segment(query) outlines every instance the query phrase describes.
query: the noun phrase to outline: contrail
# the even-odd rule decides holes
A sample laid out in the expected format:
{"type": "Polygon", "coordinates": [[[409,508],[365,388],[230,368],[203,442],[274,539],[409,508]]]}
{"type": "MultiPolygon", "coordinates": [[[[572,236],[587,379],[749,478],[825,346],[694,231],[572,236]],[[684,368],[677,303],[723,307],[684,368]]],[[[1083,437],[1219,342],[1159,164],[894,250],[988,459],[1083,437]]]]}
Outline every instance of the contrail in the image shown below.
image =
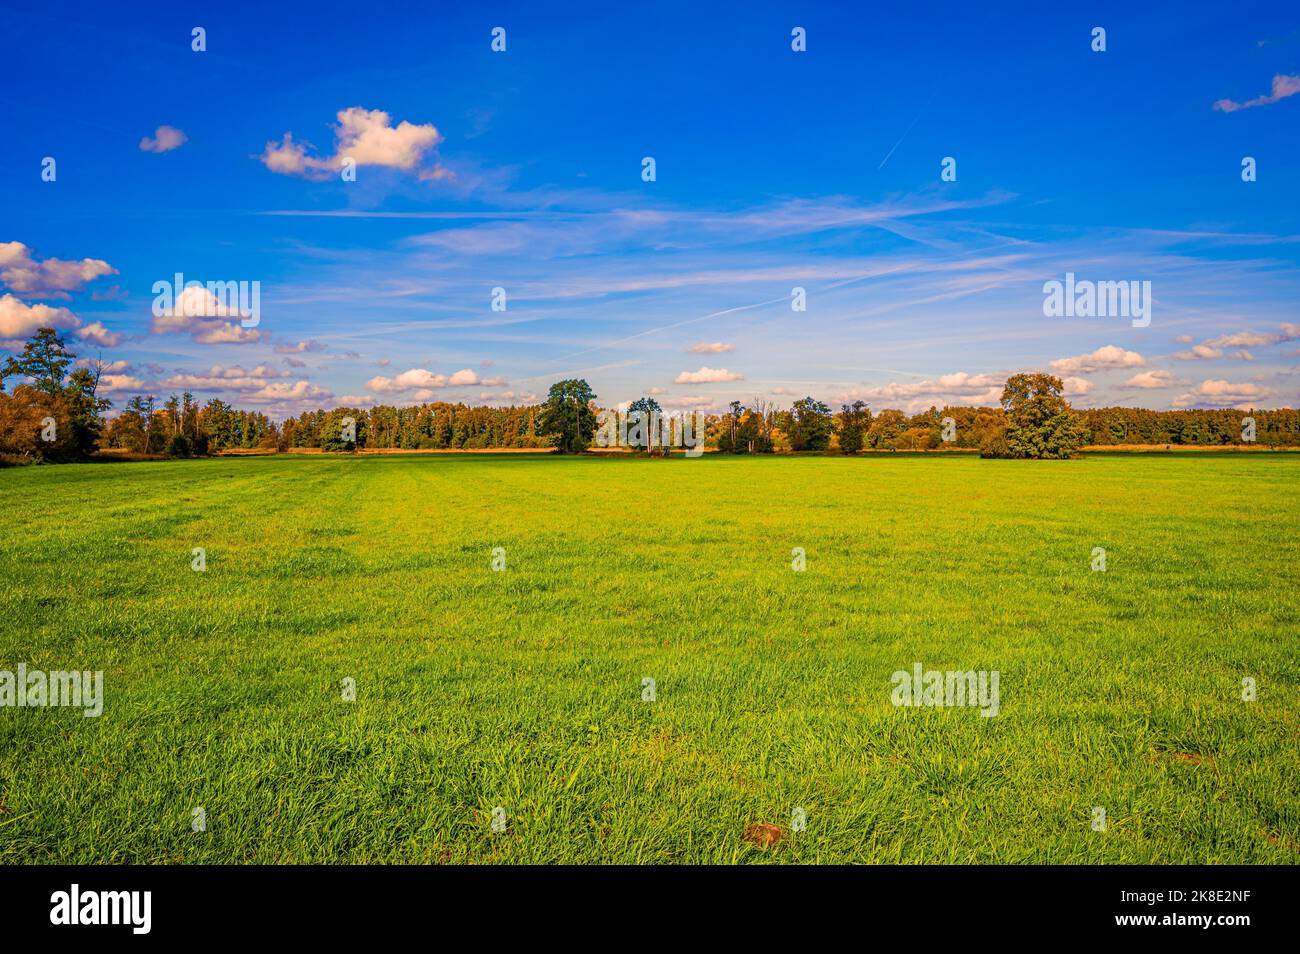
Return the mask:
{"type": "Polygon", "coordinates": [[[889,151],[878,167],[878,172],[886,164],[888,160],[917,123],[933,99],[935,95],[932,93],[930,97],[900,138],[889,151]]]}

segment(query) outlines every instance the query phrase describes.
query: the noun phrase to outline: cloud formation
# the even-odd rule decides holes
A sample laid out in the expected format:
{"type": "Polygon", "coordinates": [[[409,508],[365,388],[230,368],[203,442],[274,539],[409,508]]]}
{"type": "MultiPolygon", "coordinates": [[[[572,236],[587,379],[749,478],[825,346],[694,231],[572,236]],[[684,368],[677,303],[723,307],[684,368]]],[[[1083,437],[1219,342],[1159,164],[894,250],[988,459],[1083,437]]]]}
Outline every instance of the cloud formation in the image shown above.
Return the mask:
{"type": "Polygon", "coordinates": [[[1177,396],[1172,402],[1173,408],[1194,408],[1234,407],[1242,409],[1252,409],[1259,406],[1259,402],[1271,396],[1275,392],[1260,385],[1248,382],[1236,383],[1221,379],[1210,379],[1201,382],[1190,392],[1177,396]]]}
{"type": "Polygon", "coordinates": [[[675,378],[674,383],[681,384],[719,383],[743,380],[743,374],[732,372],[726,369],[714,369],[703,366],[696,371],[683,371],[675,378]]]}
{"type": "Polygon", "coordinates": [[[1085,373],[1115,369],[1124,369],[1143,366],[1146,362],[1144,358],[1136,352],[1126,350],[1114,345],[1102,346],[1092,353],[1050,361],[1051,369],[1064,374],[1081,372],[1085,373]]]}
{"type": "Polygon", "coordinates": [[[1277,74],[1273,77],[1271,93],[1243,102],[1238,102],[1228,99],[1220,99],[1213,104],[1213,110],[1229,113],[1245,109],[1277,103],[1282,99],[1300,93],[1300,74],[1294,75],[1277,74]]]}
{"type": "Polygon", "coordinates": [[[473,369],[466,368],[449,375],[433,372],[419,367],[402,372],[394,377],[376,376],[367,381],[366,386],[371,391],[381,393],[398,393],[420,388],[414,396],[418,399],[426,399],[432,396],[432,390],[450,387],[479,385],[491,387],[506,383],[499,378],[483,380],[473,369]]]}
{"type": "Polygon", "coordinates": [[[1177,381],[1173,373],[1163,370],[1153,370],[1136,374],[1125,382],[1124,386],[1129,388],[1146,389],[1157,389],[1175,385],[1177,381]]]}
{"type": "Polygon", "coordinates": [[[151,324],[151,332],[157,334],[175,334],[188,333],[195,342],[202,344],[245,344],[259,341],[263,334],[255,328],[244,328],[240,323],[248,314],[226,304],[204,286],[192,285],[183,289],[170,309],[156,309],[151,324]]]}
{"type": "Polygon", "coordinates": [[[168,125],[159,125],[152,137],[147,136],[140,139],[139,148],[143,151],[154,153],[164,153],[178,148],[187,141],[187,137],[182,130],[168,125]]]}
{"type": "Polygon", "coordinates": [[[42,295],[67,299],[67,292],[77,290],[99,277],[118,274],[117,270],[104,261],[87,258],[75,261],[52,258],[38,261],[32,256],[31,249],[22,243],[14,241],[0,244],[0,282],[22,297],[42,295]]]}
{"type": "Polygon", "coordinates": [[[444,138],[432,124],[417,125],[404,120],[394,127],[387,111],[350,107],[337,112],[338,123],[334,126],[335,152],[331,156],[319,157],[309,154],[310,143],[295,141],[291,132],[286,132],[280,142],[269,141],[259,159],[272,172],[319,181],[330,178],[342,170],[346,159],[352,159],[356,166],[378,166],[416,173],[419,180],[428,181],[452,178],[450,171],[436,162],[427,165],[426,156],[434,151],[444,138]]]}

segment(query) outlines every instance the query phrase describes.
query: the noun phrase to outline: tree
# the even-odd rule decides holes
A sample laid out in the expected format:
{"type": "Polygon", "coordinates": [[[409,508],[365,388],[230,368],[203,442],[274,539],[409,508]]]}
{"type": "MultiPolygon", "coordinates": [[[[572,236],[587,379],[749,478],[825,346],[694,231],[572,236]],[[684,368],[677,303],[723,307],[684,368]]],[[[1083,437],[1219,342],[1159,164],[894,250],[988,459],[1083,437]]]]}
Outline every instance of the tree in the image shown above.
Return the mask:
{"type": "Polygon", "coordinates": [[[21,457],[54,460],[73,459],[88,456],[95,451],[103,424],[101,412],[111,406],[111,402],[96,395],[99,379],[99,368],[79,368],[67,376],[67,370],[75,358],[54,328],[42,327],[26,342],[21,356],[7,358],[2,376],[21,376],[31,379],[32,384],[16,386],[5,415],[24,428],[33,417],[33,404],[41,423],[39,442],[29,445],[26,433],[15,435],[12,449],[8,451],[21,457]]]}
{"type": "Polygon", "coordinates": [[[84,368],[77,369],[68,377],[68,384],[61,392],[69,407],[72,446],[77,455],[86,456],[94,453],[97,448],[103,424],[101,412],[111,407],[112,402],[96,395],[100,375],[98,367],[94,371],[84,368]]]}
{"type": "Polygon", "coordinates": [[[808,396],[795,402],[792,408],[792,419],[791,446],[796,451],[823,451],[829,446],[833,430],[833,424],[829,406],[808,396]]]}
{"type": "MultiPolygon", "coordinates": [[[[645,438],[644,448],[653,453],[652,444],[656,435],[652,433],[658,425],[662,409],[658,402],[652,397],[645,396],[637,399],[630,404],[628,410],[629,415],[641,414],[641,425],[640,432],[645,438]]],[[[667,454],[666,446],[663,453],[667,454]]]]}
{"type": "Polygon", "coordinates": [[[1063,459],[1071,457],[1086,441],[1087,435],[1082,421],[1061,395],[1063,384],[1060,378],[1049,374],[1015,374],[1006,383],[1000,400],[1007,417],[1004,453],[989,456],[1005,456],[1021,459],[1063,459]]]}
{"type": "Polygon", "coordinates": [[[23,353],[17,358],[10,356],[5,363],[4,376],[25,376],[32,379],[34,388],[51,397],[57,397],[63,390],[65,371],[76,356],[68,350],[55,329],[42,326],[25,345],[23,353]]]}
{"type": "Polygon", "coordinates": [[[855,454],[862,450],[871,421],[871,413],[864,401],[858,400],[850,404],[842,405],[840,412],[837,416],[839,443],[841,451],[845,454],[855,454]]]}
{"type": "Polygon", "coordinates": [[[554,436],[554,444],[561,453],[581,453],[591,444],[598,422],[593,407],[596,396],[586,381],[581,379],[566,379],[552,385],[538,415],[538,427],[541,433],[554,436]]]}

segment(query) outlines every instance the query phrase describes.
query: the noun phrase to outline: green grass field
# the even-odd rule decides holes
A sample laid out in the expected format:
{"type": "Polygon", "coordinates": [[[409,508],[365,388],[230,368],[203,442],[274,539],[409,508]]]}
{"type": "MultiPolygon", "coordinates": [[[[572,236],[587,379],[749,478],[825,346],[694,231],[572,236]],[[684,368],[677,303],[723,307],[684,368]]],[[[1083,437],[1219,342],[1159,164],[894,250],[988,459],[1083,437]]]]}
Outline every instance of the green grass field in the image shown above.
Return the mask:
{"type": "Polygon", "coordinates": [[[431,456],[254,458],[0,470],[0,668],[104,670],[105,710],[98,719],[69,708],[0,708],[0,862],[525,862],[874,862],[1295,863],[1300,859],[1300,455],[1093,456],[1074,462],[983,461],[966,456],[664,460],[431,456]],[[892,672],[925,668],[1000,671],[1000,715],[984,719],[977,708],[904,708],[891,705],[892,672]],[[761,821],[786,830],[777,845],[757,848],[743,833],[761,821]],[[207,571],[191,570],[192,547],[206,548],[207,571]],[[1256,679],[1258,700],[1242,701],[1242,678],[1256,679]],[[1108,551],[1105,573],[1089,567],[1096,546],[1108,551]],[[793,809],[805,809],[807,830],[790,833],[793,809]],[[492,571],[492,548],[505,547],[506,570],[492,571]],[[807,551],[807,570],[791,570],[794,547],[807,551]],[[1106,831],[1093,831],[1093,807],[1106,808],[1106,831]],[[195,807],[205,810],[207,831],[190,830],[195,807]],[[491,830],[495,807],[506,810],[506,831],[491,830]],[[343,679],[356,680],[356,701],[342,700],[343,679]],[[645,677],[655,679],[655,701],[641,699],[645,677]]]}

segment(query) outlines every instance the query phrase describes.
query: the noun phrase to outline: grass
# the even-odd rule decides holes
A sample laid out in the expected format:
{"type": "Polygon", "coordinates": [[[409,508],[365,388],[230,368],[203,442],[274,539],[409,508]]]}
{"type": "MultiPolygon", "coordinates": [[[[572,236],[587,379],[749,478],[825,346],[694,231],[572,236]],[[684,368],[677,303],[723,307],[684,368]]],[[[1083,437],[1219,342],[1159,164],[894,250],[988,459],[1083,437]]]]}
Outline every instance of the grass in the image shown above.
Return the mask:
{"type": "Polygon", "coordinates": [[[987,462],[965,456],[678,460],[433,457],[284,457],[28,468],[0,472],[0,668],[104,670],[106,710],[97,720],[72,709],[0,708],[0,862],[447,862],[1292,863],[1300,859],[1300,532],[1300,458],[1292,455],[1092,456],[1079,462],[987,462]],[[919,662],[931,669],[999,670],[1001,713],[891,706],[891,674],[919,662]],[[743,837],[758,822],[780,826],[779,841],[764,848],[743,837]],[[206,548],[207,571],[191,571],[191,548],[206,548]],[[1242,677],[1257,680],[1258,700],[1242,701],[1242,677]],[[1089,569],[1096,546],[1107,549],[1107,571],[1089,569]],[[791,571],[793,547],[807,551],[807,571],[791,571]],[[491,571],[492,548],[505,547],[506,571],[491,571]],[[207,831],[190,831],[195,806],[206,811],[207,831]],[[1093,806],[1106,808],[1106,831],[1092,830],[1093,806]],[[807,830],[790,832],[794,808],[806,811],[807,830]],[[342,679],[356,679],[356,702],[342,700],[342,679]],[[490,827],[494,807],[506,809],[506,832],[490,827]],[[641,700],[644,677],[655,679],[656,701],[641,700]]]}

